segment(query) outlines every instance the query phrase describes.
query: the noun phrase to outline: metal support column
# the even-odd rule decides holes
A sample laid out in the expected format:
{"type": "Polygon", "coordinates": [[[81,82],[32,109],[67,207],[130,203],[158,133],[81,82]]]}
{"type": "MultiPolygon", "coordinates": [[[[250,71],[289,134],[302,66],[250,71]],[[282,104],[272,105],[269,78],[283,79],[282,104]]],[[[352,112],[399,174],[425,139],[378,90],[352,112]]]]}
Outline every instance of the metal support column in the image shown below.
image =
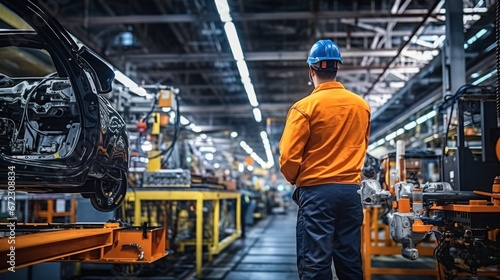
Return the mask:
{"type": "Polygon", "coordinates": [[[463,16],[463,0],[446,0],[445,6],[446,10],[446,37],[443,49],[443,96],[450,94],[454,94],[460,86],[464,85],[466,81],[465,76],[465,54],[464,49],[463,16]]]}
{"type": "Polygon", "coordinates": [[[202,257],[203,235],[203,196],[201,192],[196,194],[196,274],[198,277],[201,276],[202,272],[202,257]]]}

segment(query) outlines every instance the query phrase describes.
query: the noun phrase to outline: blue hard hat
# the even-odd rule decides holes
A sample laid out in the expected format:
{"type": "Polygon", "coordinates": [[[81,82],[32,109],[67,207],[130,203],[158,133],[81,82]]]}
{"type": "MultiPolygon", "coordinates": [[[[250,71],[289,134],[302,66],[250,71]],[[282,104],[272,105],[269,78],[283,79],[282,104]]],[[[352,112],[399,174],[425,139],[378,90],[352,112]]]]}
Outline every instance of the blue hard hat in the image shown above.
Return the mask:
{"type": "Polygon", "coordinates": [[[341,56],[340,49],[336,43],[330,40],[318,40],[311,48],[308,58],[306,62],[310,65],[314,64],[320,61],[330,60],[342,62],[342,58],[341,56]]]}

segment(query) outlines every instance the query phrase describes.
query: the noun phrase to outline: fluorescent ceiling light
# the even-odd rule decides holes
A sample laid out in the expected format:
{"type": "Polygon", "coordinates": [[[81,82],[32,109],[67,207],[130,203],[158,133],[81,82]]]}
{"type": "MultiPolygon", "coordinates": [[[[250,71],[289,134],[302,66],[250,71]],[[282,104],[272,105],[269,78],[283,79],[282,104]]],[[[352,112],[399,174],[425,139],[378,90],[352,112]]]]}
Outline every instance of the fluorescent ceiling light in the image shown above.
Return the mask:
{"type": "Polygon", "coordinates": [[[238,134],[236,131],[232,131],[234,132],[231,132],[230,136],[233,138],[235,138],[239,135],[238,134]]]}
{"type": "Polygon", "coordinates": [[[261,112],[259,108],[253,108],[253,111],[254,117],[256,121],[256,122],[260,122],[262,121],[262,117],[261,112]]]}
{"type": "Polygon", "coordinates": [[[406,130],[409,130],[417,126],[417,123],[414,121],[413,121],[409,123],[404,126],[405,131],[406,130]]]}
{"type": "Polygon", "coordinates": [[[214,155],[212,153],[209,153],[205,154],[205,159],[209,161],[210,161],[214,159],[214,155]]]}
{"type": "Polygon", "coordinates": [[[247,76],[248,77],[243,77],[242,76],[241,81],[243,85],[248,84],[252,84],[251,81],[251,79],[247,76]]]}
{"type": "Polygon", "coordinates": [[[426,115],[428,119],[430,119],[435,116],[436,116],[437,112],[436,111],[432,111],[426,114],[426,115]]]}
{"type": "Polygon", "coordinates": [[[221,166],[220,165],[219,163],[214,163],[214,165],[213,165],[215,169],[217,169],[221,166]]]}
{"type": "Polygon", "coordinates": [[[268,139],[267,134],[267,132],[266,131],[262,131],[261,130],[260,135],[263,140],[267,140],[268,139]]]}
{"type": "Polygon", "coordinates": [[[433,46],[435,48],[443,47],[442,46],[446,37],[445,35],[442,35],[440,36],[434,41],[433,46]]]}
{"type": "Polygon", "coordinates": [[[147,94],[146,90],[144,88],[137,86],[139,85],[125,75],[120,71],[118,70],[114,70],[115,76],[115,80],[116,80],[126,87],[131,91],[140,96],[146,96],[147,94]]]}
{"type": "Polygon", "coordinates": [[[203,146],[199,148],[200,153],[201,152],[205,152],[214,153],[216,152],[216,148],[215,147],[203,146]]]}
{"type": "Polygon", "coordinates": [[[397,135],[396,134],[396,132],[393,132],[389,134],[385,137],[386,142],[387,141],[393,140],[397,135]]]}
{"type": "Polygon", "coordinates": [[[230,15],[230,11],[227,0],[215,0],[216,7],[220,17],[221,21],[224,22],[232,21],[232,19],[230,15]]]}
{"type": "Polygon", "coordinates": [[[418,118],[416,121],[417,124],[420,124],[424,122],[428,119],[426,114],[425,116],[424,114],[424,116],[418,118]]]}
{"type": "Polygon", "coordinates": [[[200,127],[194,126],[190,128],[194,131],[192,132],[194,132],[198,133],[202,131],[202,129],[200,127]]]}
{"type": "Polygon", "coordinates": [[[405,86],[405,82],[401,81],[402,82],[390,82],[389,85],[390,87],[395,88],[403,88],[405,86]]]}
{"type": "Polygon", "coordinates": [[[476,73],[472,73],[471,76],[472,79],[478,78],[480,76],[480,72],[474,72],[476,73]]]}
{"type": "Polygon", "coordinates": [[[253,84],[249,83],[245,83],[244,86],[249,102],[252,107],[257,107],[259,104],[257,100],[256,94],[254,89],[253,84]]]}
{"type": "Polygon", "coordinates": [[[226,22],[224,26],[225,32],[230,45],[233,56],[236,61],[244,59],[243,52],[241,48],[240,42],[238,38],[234,23],[230,22],[226,22]]]}
{"type": "Polygon", "coordinates": [[[188,119],[181,115],[180,121],[181,125],[188,125],[190,122],[188,119]]]}
{"type": "Polygon", "coordinates": [[[496,69],[491,72],[485,75],[473,82],[472,81],[472,85],[478,85],[490,78],[498,71],[496,69]]]}
{"type": "Polygon", "coordinates": [[[386,142],[385,139],[381,138],[383,139],[379,139],[377,142],[377,146],[378,144],[379,146],[385,143],[386,142]]]}
{"type": "Polygon", "coordinates": [[[248,77],[249,77],[249,71],[246,62],[243,60],[239,60],[237,61],[237,65],[239,72],[240,76],[242,79],[248,77]]]}
{"type": "Polygon", "coordinates": [[[401,128],[397,130],[396,133],[397,136],[402,135],[405,131],[405,129],[403,128],[401,128]]]}
{"type": "MultiPolygon", "coordinates": [[[[259,105],[253,84],[251,83],[249,71],[246,63],[244,60],[244,56],[234,23],[232,21],[230,10],[227,0],[215,0],[216,7],[222,22],[225,22],[224,27],[227,38],[235,61],[236,61],[239,73],[250,103],[253,108],[254,119],[258,122],[262,122],[262,115],[260,109],[256,107],[259,105]]],[[[268,167],[269,168],[273,166],[274,162],[270,148],[270,144],[266,133],[265,138],[261,135],[268,159],[267,164],[259,157],[255,154],[255,160],[264,168],[268,167]]],[[[240,144],[248,154],[252,154],[254,152],[243,140],[240,144]]],[[[238,133],[234,132],[235,134],[231,133],[231,137],[236,138],[238,133]]]]}
{"type": "Polygon", "coordinates": [[[242,141],[241,140],[240,145],[245,151],[246,152],[249,154],[252,154],[253,153],[253,149],[244,141],[242,141]]]}

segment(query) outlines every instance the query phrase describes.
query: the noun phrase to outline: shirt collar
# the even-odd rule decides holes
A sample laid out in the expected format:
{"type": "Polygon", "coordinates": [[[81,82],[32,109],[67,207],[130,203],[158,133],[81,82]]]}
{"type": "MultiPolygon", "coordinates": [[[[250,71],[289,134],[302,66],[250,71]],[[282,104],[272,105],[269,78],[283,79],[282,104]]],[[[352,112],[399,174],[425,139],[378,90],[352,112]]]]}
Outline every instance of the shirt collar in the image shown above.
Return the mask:
{"type": "Polygon", "coordinates": [[[341,83],[336,81],[331,81],[333,82],[326,82],[322,83],[315,88],[311,94],[313,94],[317,92],[322,90],[333,89],[344,89],[344,87],[341,83]]]}

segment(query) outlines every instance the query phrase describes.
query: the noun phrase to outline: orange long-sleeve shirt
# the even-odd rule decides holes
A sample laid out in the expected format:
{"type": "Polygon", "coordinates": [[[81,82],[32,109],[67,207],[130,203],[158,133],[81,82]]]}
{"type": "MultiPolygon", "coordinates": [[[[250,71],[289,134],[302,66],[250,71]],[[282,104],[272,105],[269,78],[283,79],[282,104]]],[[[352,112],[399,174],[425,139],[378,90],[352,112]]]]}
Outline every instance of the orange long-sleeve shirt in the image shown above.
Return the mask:
{"type": "Polygon", "coordinates": [[[299,187],[334,183],[359,184],[361,180],[361,170],[368,145],[371,111],[369,106],[365,100],[356,94],[346,90],[340,82],[325,82],[316,87],[310,95],[297,102],[290,108],[280,143],[280,170],[288,182],[299,187]]]}

